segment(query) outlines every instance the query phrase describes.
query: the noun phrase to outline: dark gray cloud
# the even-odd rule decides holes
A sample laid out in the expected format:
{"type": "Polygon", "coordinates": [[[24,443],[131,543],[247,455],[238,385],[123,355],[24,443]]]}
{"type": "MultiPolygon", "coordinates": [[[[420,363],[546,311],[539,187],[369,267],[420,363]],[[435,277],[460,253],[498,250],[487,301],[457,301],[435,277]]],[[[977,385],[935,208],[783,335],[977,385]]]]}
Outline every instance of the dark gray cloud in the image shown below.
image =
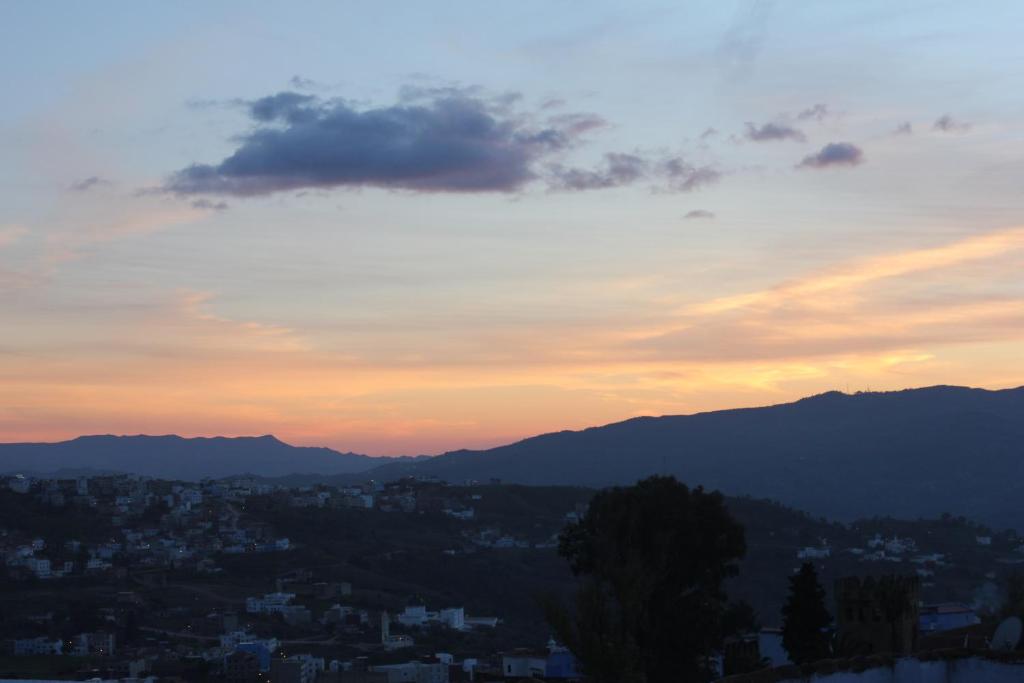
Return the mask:
{"type": "Polygon", "coordinates": [[[315,110],[312,105],[316,100],[315,96],[286,91],[249,102],[248,105],[250,116],[258,122],[270,122],[276,120],[282,120],[292,123],[300,122],[316,115],[315,110]]]}
{"type": "Polygon", "coordinates": [[[944,132],[965,132],[970,128],[970,124],[956,120],[947,114],[938,118],[933,125],[933,129],[944,132]]]}
{"type": "MultiPolygon", "coordinates": [[[[341,100],[324,101],[301,93],[284,92],[246,103],[257,128],[241,136],[239,146],[231,155],[216,164],[194,164],[173,174],[162,189],[179,194],[262,195],[284,190],[366,186],[428,192],[514,192],[538,177],[535,165],[574,146],[582,134],[604,123],[597,117],[581,114],[552,117],[542,125],[531,124],[531,118],[511,110],[519,96],[514,94],[486,98],[478,89],[450,88],[403,88],[400,104],[361,110],[341,100]]],[[[625,171],[617,164],[604,169],[618,179],[625,171]]]]}
{"type": "Polygon", "coordinates": [[[855,166],[863,162],[864,158],[862,150],[854,144],[846,142],[830,143],[821,148],[817,153],[807,156],[798,164],[798,168],[826,168],[840,166],[855,166]]]}
{"type": "Polygon", "coordinates": [[[782,123],[768,123],[758,126],[748,122],[746,125],[746,130],[745,135],[747,139],[758,142],[784,140],[806,141],[806,137],[803,132],[796,128],[782,123]]]}
{"type": "Polygon", "coordinates": [[[697,209],[687,212],[684,216],[684,220],[694,220],[715,219],[715,213],[707,210],[697,209]]]}
{"type": "Polygon", "coordinates": [[[818,103],[806,109],[805,109],[798,113],[796,118],[801,121],[810,120],[822,121],[829,116],[830,112],[827,105],[823,103],[818,103]]]}
{"type": "Polygon", "coordinates": [[[911,135],[913,132],[912,124],[908,121],[906,121],[898,125],[894,132],[897,135],[911,135]]]}
{"type": "Polygon", "coordinates": [[[716,128],[712,127],[708,127],[700,134],[699,139],[704,140],[716,136],[719,132],[716,128]]]}
{"type": "Polygon", "coordinates": [[[108,180],[98,176],[91,176],[74,183],[69,187],[72,191],[81,192],[85,192],[98,187],[111,185],[112,183],[108,180]]]}

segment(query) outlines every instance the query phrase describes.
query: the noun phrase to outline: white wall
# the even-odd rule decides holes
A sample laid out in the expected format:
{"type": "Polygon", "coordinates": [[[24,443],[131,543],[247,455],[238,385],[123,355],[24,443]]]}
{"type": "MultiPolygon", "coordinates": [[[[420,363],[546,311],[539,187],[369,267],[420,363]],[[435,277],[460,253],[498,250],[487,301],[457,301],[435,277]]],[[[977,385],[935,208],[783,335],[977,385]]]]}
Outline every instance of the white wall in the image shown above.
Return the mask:
{"type": "Polygon", "coordinates": [[[899,659],[893,667],[879,667],[857,673],[851,672],[841,672],[824,675],[816,675],[803,679],[788,679],[792,681],[805,681],[809,683],[1007,683],[1024,681],[1024,664],[1006,664],[976,657],[967,659],[923,661],[912,658],[899,659]]]}

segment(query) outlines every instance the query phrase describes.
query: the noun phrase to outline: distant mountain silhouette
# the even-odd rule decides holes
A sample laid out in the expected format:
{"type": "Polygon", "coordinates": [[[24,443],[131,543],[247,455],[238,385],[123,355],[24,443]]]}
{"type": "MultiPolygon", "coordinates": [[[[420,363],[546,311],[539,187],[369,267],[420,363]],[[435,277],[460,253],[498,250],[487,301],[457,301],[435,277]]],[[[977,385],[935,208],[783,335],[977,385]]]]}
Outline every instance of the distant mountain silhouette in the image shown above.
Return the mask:
{"type": "Polygon", "coordinates": [[[82,473],[83,469],[95,472],[124,472],[171,479],[194,480],[250,473],[268,477],[282,476],[297,473],[328,475],[360,472],[379,465],[382,459],[351,453],[343,453],[326,448],[291,446],[272,436],[227,438],[185,438],[178,436],[118,436],[103,435],[80,437],[69,441],[48,443],[0,444],[0,472],[45,473],[61,472],[82,473]]]}
{"type": "Polygon", "coordinates": [[[248,473],[289,482],[387,480],[414,475],[435,476],[453,482],[498,478],[509,484],[602,486],[629,483],[654,473],[672,474],[688,484],[721,490],[728,494],[770,498],[810,513],[839,520],[878,515],[911,518],[949,513],[966,516],[999,528],[1024,526],[1024,388],[995,391],[940,386],[894,392],[846,394],[831,392],[780,405],[678,416],[644,417],[590,429],[547,434],[489,450],[449,452],[435,457],[382,459],[319,448],[292,447],[271,436],[234,438],[188,439],[175,436],[90,436],[53,444],[0,444],[0,472],[117,471],[188,480],[248,473]]]}
{"type": "Polygon", "coordinates": [[[359,475],[385,480],[407,475],[433,475],[451,481],[500,479],[509,483],[599,486],[628,483],[654,473],[673,474],[686,483],[722,490],[728,494],[770,498],[814,514],[841,520],[877,515],[906,517],[933,516],[948,512],[1002,527],[1024,527],[1024,388],[996,391],[944,386],[893,392],[845,394],[836,391],[770,407],[718,411],[685,416],[644,417],[576,432],[558,432],[483,451],[458,451],[419,461],[384,465],[359,475]]]}

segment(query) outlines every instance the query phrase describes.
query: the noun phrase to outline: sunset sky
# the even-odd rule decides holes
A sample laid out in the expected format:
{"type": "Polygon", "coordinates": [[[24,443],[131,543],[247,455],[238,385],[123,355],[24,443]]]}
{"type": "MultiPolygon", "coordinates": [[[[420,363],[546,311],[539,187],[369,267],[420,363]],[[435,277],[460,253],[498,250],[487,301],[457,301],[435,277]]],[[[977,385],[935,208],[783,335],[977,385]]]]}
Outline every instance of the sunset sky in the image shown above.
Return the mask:
{"type": "Polygon", "coordinates": [[[276,435],[284,441],[376,454],[414,454],[495,445],[546,431],[581,428],[637,416],[778,403],[814,393],[954,384],[999,388],[1024,384],[1024,9],[1020,2],[531,2],[32,2],[0,3],[0,151],[0,441],[57,440],[84,434],[276,435]]]}

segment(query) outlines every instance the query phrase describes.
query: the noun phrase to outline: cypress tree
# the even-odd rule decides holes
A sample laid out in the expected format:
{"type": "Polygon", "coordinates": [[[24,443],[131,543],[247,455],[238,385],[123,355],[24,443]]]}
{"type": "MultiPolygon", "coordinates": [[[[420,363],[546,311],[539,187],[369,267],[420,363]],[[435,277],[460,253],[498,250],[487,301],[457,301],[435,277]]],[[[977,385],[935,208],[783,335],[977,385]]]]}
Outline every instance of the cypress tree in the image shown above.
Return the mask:
{"type": "Polygon", "coordinates": [[[783,610],[783,645],[793,662],[799,664],[816,661],[830,657],[829,637],[826,630],[832,622],[831,616],[825,606],[825,594],[812,564],[806,561],[797,573],[789,578],[790,590],[788,598],[783,610]]]}

